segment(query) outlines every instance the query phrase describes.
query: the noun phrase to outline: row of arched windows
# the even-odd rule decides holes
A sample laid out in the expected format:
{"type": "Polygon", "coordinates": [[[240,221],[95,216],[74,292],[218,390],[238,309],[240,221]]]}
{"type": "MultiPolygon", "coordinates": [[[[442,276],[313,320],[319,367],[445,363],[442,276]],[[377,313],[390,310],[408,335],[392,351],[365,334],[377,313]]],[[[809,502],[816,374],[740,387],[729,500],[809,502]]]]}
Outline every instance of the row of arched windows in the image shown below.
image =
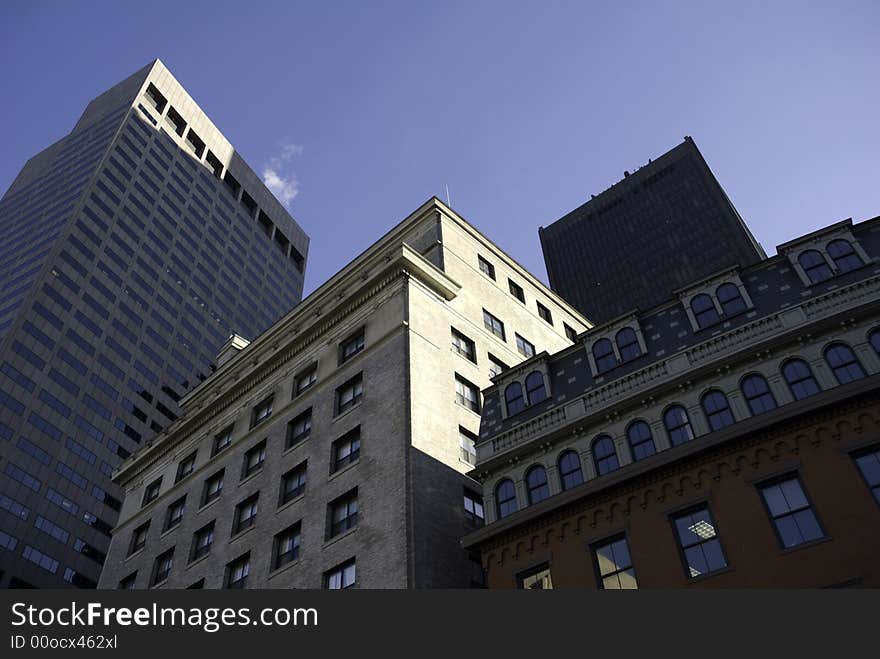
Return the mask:
{"type": "MultiPolygon", "coordinates": [[[[855,250],[850,242],[844,239],[834,239],[827,244],[825,251],[833,262],[838,273],[844,273],[862,266],[862,259],[855,250]]],[[[798,262],[809,280],[813,283],[819,283],[833,277],[834,273],[822,252],[816,249],[808,249],[798,255],[798,262]]]]}
{"type": "Polygon", "coordinates": [[[506,386],[504,390],[504,395],[508,416],[514,415],[523,410],[528,406],[541,402],[547,398],[547,394],[543,374],[539,371],[531,371],[525,379],[525,393],[520,382],[513,382],[506,386]]]}
{"type": "MultiPolygon", "coordinates": [[[[843,343],[832,343],[824,350],[824,359],[841,385],[867,376],[851,347],[843,343]]],[[[800,400],[819,393],[821,389],[808,363],[800,357],[794,357],[782,363],[781,372],[795,400],[800,400]]],[[[777,402],[765,377],[757,373],[750,373],[740,380],[740,389],[752,415],[758,415],[776,408],[777,402]]],[[[712,432],[731,425],[736,421],[726,395],[718,389],[711,389],[702,395],[700,403],[712,432]]],[[[674,447],[694,439],[695,435],[686,408],[679,404],[672,404],[663,411],[662,419],[670,444],[674,447]]],[[[626,433],[632,460],[636,462],[657,453],[650,425],[642,419],[636,419],[627,426],[626,433]]],[[[590,448],[596,475],[601,476],[620,467],[614,441],[610,435],[601,434],[593,440],[590,448]]],[[[585,482],[578,452],[570,448],[559,456],[558,463],[560,481],[563,491],[577,486],[585,482]]],[[[532,505],[551,496],[546,471],[544,465],[535,465],[526,472],[525,481],[528,504],[532,505]]],[[[512,480],[505,479],[497,484],[495,491],[497,515],[499,519],[517,511],[515,487],[512,480]]],[[[876,352],[880,355],[880,328],[876,328],[867,337],[876,352]]]]}

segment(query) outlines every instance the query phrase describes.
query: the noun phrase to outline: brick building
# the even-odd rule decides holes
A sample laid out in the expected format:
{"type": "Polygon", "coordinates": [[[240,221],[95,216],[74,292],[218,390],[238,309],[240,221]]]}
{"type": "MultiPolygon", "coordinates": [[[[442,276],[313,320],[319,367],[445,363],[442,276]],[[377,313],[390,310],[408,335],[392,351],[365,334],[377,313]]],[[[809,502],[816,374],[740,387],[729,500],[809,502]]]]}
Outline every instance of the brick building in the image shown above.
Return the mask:
{"type": "Polygon", "coordinates": [[[487,525],[465,537],[464,547],[480,551],[490,588],[777,587],[880,586],[880,322],[880,217],[854,225],[846,220],[779,246],[777,255],[749,267],[729,269],[690,283],[667,302],[646,311],[613,319],[582,334],[575,345],[552,354],[541,354],[502,374],[486,392],[476,466],[471,475],[483,482],[487,525]]]}

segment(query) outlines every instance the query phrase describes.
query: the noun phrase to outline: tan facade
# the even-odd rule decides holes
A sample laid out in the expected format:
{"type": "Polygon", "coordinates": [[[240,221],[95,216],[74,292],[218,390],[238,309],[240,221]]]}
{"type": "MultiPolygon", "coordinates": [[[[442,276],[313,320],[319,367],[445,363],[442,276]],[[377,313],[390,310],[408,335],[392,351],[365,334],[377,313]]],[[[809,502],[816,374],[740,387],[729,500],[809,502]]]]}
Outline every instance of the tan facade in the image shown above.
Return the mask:
{"type": "Polygon", "coordinates": [[[351,585],[368,588],[468,586],[480,576],[458,539],[472,527],[462,503],[465,490],[478,499],[479,485],[464,474],[472,468],[472,452],[461,439],[479,433],[479,408],[471,409],[467,395],[491,384],[489,354],[510,366],[523,359],[514,336],[525,337],[538,350],[555,351],[571,343],[565,325],[581,333],[588,323],[441,202],[433,198],[312,294],[281,321],[226,362],[183,403],[185,413],[175,426],[127,463],[115,476],[127,492],[100,587],[257,587],[288,588],[351,585]],[[305,485],[286,498],[285,477],[301,467],[305,485]],[[483,308],[505,323],[504,340],[485,327],[483,308]],[[209,551],[197,550],[203,530],[214,523],[209,551]],[[223,471],[223,487],[210,502],[211,477],[223,471]],[[218,452],[214,443],[231,427],[231,444],[218,452]],[[294,436],[305,413],[311,413],[307,436],[294,436]],[[508,277],[523,290],[524,303],[510,293],[508,277]],[[480,270],[479,257],[493,265],[495,280],[480,270]],[[179,468],[194,454],[193,470],[178,478],[179,468]],[[549,322],[539,315],[537,302],[553,314],[549,322]],[[144,493],[161,478],[154,500],[144,493]],[[186,497],[182,516],[174,505],[186,497]],[[271,413],[261,404],[271,399],[271,413]]]}

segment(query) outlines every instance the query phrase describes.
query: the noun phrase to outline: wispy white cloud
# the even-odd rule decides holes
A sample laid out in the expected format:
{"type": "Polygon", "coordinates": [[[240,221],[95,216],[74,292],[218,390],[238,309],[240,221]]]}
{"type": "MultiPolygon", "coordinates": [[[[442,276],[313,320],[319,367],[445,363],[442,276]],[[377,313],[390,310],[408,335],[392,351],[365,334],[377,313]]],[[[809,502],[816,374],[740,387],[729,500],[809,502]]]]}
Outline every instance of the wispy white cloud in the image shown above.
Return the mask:
{"type": "Polygon", "coordinates": [[[284,206],[288,207],[300,191],[300,183],[290,163],[293,157],[302,153],[303,146],[291,143],[285,143],[280,146],[278,153],[271,157],[263,169],[262,176],[263,182],[284,206]]]}

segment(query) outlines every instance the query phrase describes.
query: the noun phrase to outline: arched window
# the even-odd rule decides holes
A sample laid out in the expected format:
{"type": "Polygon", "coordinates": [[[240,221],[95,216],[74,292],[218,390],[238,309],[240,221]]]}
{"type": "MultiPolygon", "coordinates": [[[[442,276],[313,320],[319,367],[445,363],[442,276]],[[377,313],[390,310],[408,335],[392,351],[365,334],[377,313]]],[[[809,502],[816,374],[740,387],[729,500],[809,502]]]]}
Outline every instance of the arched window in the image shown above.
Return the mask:
{"type": "Polygon", "coordinates": [[[716,295],[719,302],[725,315],[730,316],[740,312],[746,310],[746,304],[741,295],[738,287],[732,283],[724,283],[717,288],[716,295]]]}
{"type": "Polygon", "coordinates": [[[720,321],[720,317],[714,305],[712,298],[706,294],[698,294],[691,301],[691,308],[698,327],[701,329],[712,325],[720,321]]]}
{"type": "Polygon", "coordinates": [[[837,239],[828,243],[826,250],[828,254],[834,262],[839,272],[843,273],[860,267],[864,264],[861,258],[856,252],[850,242],[844,239],[837,239]]]}
{"type": "Polygon", "coordinates": [[[718,430],[727,426],[732,425],[735,421],[726,396],[720,391],[716,390],[712,390],[703,395],[701,402],[708,421],[712,430],[718,430]]]}
{"type": "Polygon", "coordinates": [[[813,249],[802,252],[798,257],[798,261],[807,276],[812,283],[819,283],[833,276],[833,272],[823,256],[819,251],[813,249]]]}
{"type": "Polygon", "coordinates": [[[623,327],[617,334],[615,338],[621,360],[625,362],[635,358],[641,355],[641,350],[636,333],[631,327],[623,327]]]}
{"type": "Polygon", "coordinates": [[[776,401],[770,389],[767,381],[762,375],[756,374],[752,374],[745,377],[741,383],[741,389],[752,414],[757,415],[773,409],[777,407],[776,401]]]}
{"type": "Polygon", "coordinates": [[[562,489],[566,490],[581,484],[584,482],[581,463],[577,453],[573,450],[569,450],[562,454],[559,460],[559,467],[562,489]]]}
{"type": "Polygon", "coordinates": [[[865,377],[865,372],[850,347],[844,344],[837,343],[827,347],[824,354],[827,363],[832,369],[839,383],[844,384],[865,377]]]}
{"type": "Polygon", "coordinates": [[[526,377],[526,391],[529,405],[541,402],[547,398],[543,374],[539,371],[533,371],[526,377]]]}
{"type": "Polygon", "coordinates": [[[627,434],[633,461],[638,461],[651,455],[655,454],[656,450],[650,427],[645,421],[638,420],[631,423],[627,429],[627,434]]]}
{"type": "Polygon", "coordinates": [[[499,520],[517,511],[517,506],[515,488],[513,483],[510,479],[506,479],[497,484],[495,491],[497,516],[499,520]]]}
{"type": "Polygon", "coordinates": [[[521,411],[526,407],[521,384],[518,382],[513,382],[505,388],[504,393],[508,416],[513,415],[521,411]]]}
{"type": "Polygon", "coordinates": [[[602,475],[617,469],[619,465],[613,441],[608,435],[601,435],[594,440],[592,447],[593,457],[597,475],[602,475]]]}
{"type": "Polygon", "coordinates": [[[672,446],[676,446],[691,440],[695,436],[692,429],[687,412],[684,407],[677,405],[673,405],[666,410],[663,417],[668,436],[672,446]]]}
{"type": "Polygon", "coordinates": [[[527,473],[526,477],[529,505],[535,504],[549,497],[550,493],[546,471],[543,466],[538,465],[531,468],[527,473]]]}
{"type": "Polygon", "coordinates": [[[869,342],[877,354],[880,355],[880,328],[875,328],[869,333],[868,338],[869,342]]]}
{"type": "Polygon", "coordinates": [[[612,344],[608,338],[603,338],[596,341],[592,347],[592,351],[595,361],[598,373],[602,373],[616,367],[617,363],[612,344]]]}
{"type": "Polygon", "coordinates": [[[787,361],[782,368],[782,373],[790,389],[795,400],[800,400],[808,397],[820,392],[821,390],[808,364],[802,359],[798,358],[794,358],[787,361]]]}

